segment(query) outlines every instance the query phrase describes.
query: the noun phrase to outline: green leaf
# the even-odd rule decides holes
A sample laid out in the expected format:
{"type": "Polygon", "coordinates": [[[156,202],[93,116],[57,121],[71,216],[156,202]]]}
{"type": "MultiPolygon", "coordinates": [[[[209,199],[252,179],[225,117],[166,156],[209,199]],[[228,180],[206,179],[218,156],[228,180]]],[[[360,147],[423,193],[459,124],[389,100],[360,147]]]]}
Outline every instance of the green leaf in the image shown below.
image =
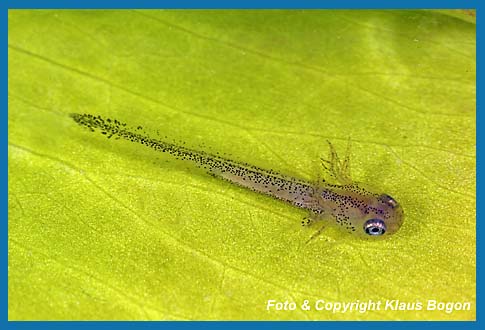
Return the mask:
{"type": "Polygon", "coordinates": [[[451,11],[176,11],[117,11],[11,10],[9,20],[9,320],[98,319],[271,319],[330,320],[347,319],[424,319],[468,320],[475,319],[475,12],[451,11]],[[187,142],[190,147],[221,153],[238,160],[308,180],[317,180],[322,170],[318,159],[327,154],[327,138],[342,152],[351,138],[353,180],[366,182],[396,198],[404,206],[405,223],[399,232],[385,241],[363,241],[330,227],[310,244],[304,244],[316,229],[300,227],[306,212],[211,177],[186,164],[142,146],[98,136],[76,125],[68,115],[72,112],[97,114],[143,127],[151,134],[187,142]],[[351,312],[265,310],[268,300],[301,302],[321,299],[332,302],[379,301],[423,302],[423,310],[351,312]],[[447,312],[425,310],[428,298],[444,302],[471,302],[471,310],[447,312]]]}

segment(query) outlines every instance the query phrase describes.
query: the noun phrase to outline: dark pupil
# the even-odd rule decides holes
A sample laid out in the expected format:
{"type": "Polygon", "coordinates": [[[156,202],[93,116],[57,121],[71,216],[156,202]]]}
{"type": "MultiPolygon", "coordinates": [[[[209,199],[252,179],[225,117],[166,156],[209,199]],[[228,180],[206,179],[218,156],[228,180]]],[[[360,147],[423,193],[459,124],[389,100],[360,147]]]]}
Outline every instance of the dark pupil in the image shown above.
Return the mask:
{"type": "Polygon", "coordinates": [[[374,233],[380,232],[378,231],[380,230],[376,227],[374,227],[370,230],[374,233]]]}

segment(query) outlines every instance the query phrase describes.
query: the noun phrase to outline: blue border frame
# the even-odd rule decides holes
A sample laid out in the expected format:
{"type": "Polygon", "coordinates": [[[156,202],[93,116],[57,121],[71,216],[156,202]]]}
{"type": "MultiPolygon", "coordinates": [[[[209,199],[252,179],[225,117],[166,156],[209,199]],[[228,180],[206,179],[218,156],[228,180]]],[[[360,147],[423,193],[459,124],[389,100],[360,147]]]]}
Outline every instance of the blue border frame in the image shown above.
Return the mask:
{"type": "Polygon", "coordinates": [[[462,9],[477,8],[479,1],[465,0],[393,0],[368,0],[364,1],[354,0],[325,0],[327,1],[309,0],[229,0],[150,0],[122,0],[118,1],[102,0],[46,0],[42,1],[28,0],[6,0],[4,7],[13,9],[30,8],[115,8],[185,8],[202,8],[206,9],[235,8],[246,9],[253,8],[257,9],[284,8],[289,8],[293,9],[302,8],[339,9],[337,8],[377,9],[388,8],[403,9],[410,8],[433,9],[462,9]]]}
{"type": "MultiPolygon", "coordinates": [[[[8,321],[8,178],[8,92],[8,52],[4,50],[3,56],[4,91],[3,102],[5,109],[1,117],[4,139],[3,149],[5,159],[3,163],[4,183],[4,208],[5,219],[3,223],[3,235],[5,251],[1,254],[2,264],[4,265],[1,306],[4,311],[4,317],[0,322],[0,328],[7,329],[71,328],[111,328],[123,329],[134,327],[142,329],[162,328],[169,329],[204,327],[219,329],[230,327],[235,329],[254,328],[268,329],[277,326],[285,328],[330,329],[340,329],[350,327],[357,329],[370,329],[390,327],[397,329],[424,328],[448,329],[452,328],[475,329],[480,327],[483,322],[480,322],[481,308],[478,292],[482,292],[478,279],[481,273],[480,262],[482,258],[481,247],[477,238],[477,321],[437,322],[424,322],[420,321],[404,322],[324,322],[316,322],[294,321],[276,322],[270,321],[264,322],[252,321],[242,322],[234,321],[158,322],[117,322],[113,321],[105,322],[94,321],[82,322],[56,322],[48,321],[40,322],[8,321]]],[[[8,43],[8,9],[20,9],[77,8],[81,9],[96,8],[181,8],[213,9],[220,8],[260,9],[279,8],[302,8],[315,9],[320,8],[331,9],[344,8],[367,9],[379,8],[406,9],[414,8],[419,9],[477,9],[477,15],[481,12],[479,1],[460,0],[368,0],[364,1],[354,0],[329,0],[325,1],[309,0],[235,0],[231,1],[213,0],[168,0],[162,1],[138,0],[115,1],[103,0],[7,0],[0,3],[0,7],[2,14],[2,34],[5,47],[8,43]]],[[[481,112],[477,111],[477,169],[480,157],[480,147],[481,112]]],[[[480,83],[481,72],[480,67],[477,63],[477,110],[480,104],[480,83]]],[[[480,184],[482,179],[477,171],[477,198],[481,200],[480,184]]],[[[481,24],[477,24],[477,42],[481,39],[481,24]]],[[[477,222],[477,237],[483,231],[479,220],[477,222]]],[[[477,59],[482,51],[479,41],[477,43],[477,59]]],[[[477,206],[477,219],[482,208],[478,201],[477,206]]]]}

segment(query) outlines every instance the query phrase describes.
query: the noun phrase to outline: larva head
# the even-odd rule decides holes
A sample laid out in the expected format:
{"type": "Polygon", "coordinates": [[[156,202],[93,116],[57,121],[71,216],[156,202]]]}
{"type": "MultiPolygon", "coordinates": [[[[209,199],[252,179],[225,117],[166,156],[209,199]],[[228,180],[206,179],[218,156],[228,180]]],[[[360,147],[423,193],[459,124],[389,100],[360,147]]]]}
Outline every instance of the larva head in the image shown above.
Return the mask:
{"type": "Polygon", "coordinates": [[[364,218],[361,230],[362,237],[363,236],[371,238],[376,238],[391,235],[397,232],[403,223],[404,214],[402,208],[396,200],[387,194],[382,194],[375,198],[373,203],[367,207],[364,218]]]}
{"type": "Polygon", "coordinates": [[[371,239],[384,238],[397,232],[403,223],[404,216],[403,209],[395,199],[386,194],[376,194],[363,187],[363,185],[355,183],[351,185],[341,186],[335,186],[330,190],[323,190],[322,197],[330,208],[333,215],[335,216],[337,224],[341,228],[356,236],[366,239],[371,239]]]}

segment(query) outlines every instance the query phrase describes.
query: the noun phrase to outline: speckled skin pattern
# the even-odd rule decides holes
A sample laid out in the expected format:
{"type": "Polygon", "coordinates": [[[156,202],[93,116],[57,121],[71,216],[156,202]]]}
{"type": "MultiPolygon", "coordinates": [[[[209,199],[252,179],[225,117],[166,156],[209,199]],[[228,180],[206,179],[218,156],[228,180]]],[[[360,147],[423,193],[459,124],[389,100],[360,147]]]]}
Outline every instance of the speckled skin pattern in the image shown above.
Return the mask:
{"type": "Polygon", "coordinates": [[[140,133],[141,127],[133,129],[115,119],[105,119],[100,116],[88,114],[70,114],[74,121],[93,132],[97,131],[109,138],[122,139],[141,144],[161,152],[167,153],[179,159],[192,162],[212,176],[223,179],[235,184],[289,203],[295,206],[310,211],[310,222],[321,221],[336,225],[345,231],[359,237],[372,239],[389,235],[398,231],[402,224],[404,217],[402,208],[393,198],[386,194],[372,192],[361,184],[351,183],[339,185],[327,183],[323,181],[315,184],[286,176],[245,163],[238,162],[208,153],[187,148],[183,146],[148,137],[145,133],[140,133]]]}

